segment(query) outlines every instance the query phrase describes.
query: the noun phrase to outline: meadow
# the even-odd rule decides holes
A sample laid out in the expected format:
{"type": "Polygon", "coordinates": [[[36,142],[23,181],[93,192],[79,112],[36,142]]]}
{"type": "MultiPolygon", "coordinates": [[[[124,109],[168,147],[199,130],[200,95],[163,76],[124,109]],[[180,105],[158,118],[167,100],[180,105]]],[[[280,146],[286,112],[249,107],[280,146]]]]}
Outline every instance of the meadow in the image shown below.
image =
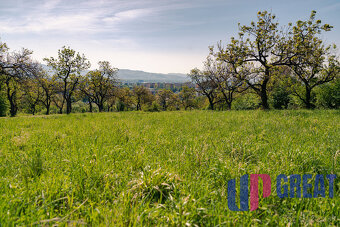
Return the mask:
{"type": "Polygon", "coordinates": [[[149,113],[143,112],[95,113],[8,118],[0,118],[0,225],[104,225],[114,226],[167,225],[198,226],[263,225],[311,225],[340,226],[340,206],[339,192],[340,186],[340,112],[336,110],[305,110],[257,111],[234,111],[220,112],[206,111],[160,112],[149,113]],[[274,180],[278,174],[338,174],[335,183],[335,198],[287,198],[281,199],[276,196],[276,186],[272,183],[272,195],[266,198],[260,198],[259,209],[249,212],[237,212],[229,210],[227,202],[227,181],[233,179],[239,180],[243,174],[269,174],[274,180]]]}

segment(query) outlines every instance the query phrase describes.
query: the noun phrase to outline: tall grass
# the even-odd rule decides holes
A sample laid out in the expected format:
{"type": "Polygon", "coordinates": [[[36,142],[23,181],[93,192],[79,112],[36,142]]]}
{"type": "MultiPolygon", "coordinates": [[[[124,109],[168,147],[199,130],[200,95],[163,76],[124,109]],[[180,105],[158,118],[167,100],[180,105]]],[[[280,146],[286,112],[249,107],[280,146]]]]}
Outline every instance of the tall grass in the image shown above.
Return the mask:
{"type": "Polygon", "coordinates": [[[340,111],[321,110],[315,111],[297,110],[299,111],[245,111],[213,112],[207,111],[147,113],[137,112],[78,114],[65,116],[0,118],[0,221],[2,225],[46,225],[61,224],[80,225],[84,224],[95,225],[238,225],[242,223],[246,225],[339,225],[340,208],[339,189],[340,111]],[[300,199],[296,198],[279,199],[276,195],[275,179],[278,174],[308,174],[338,174],[335,185],[335,198],[300,199]],[[227,181],[234,178],[239,179],[243,174],[270,174],[273,180],[271,197],[260,199],[259,209],[252,212],[236,212],[228,210],[227,199],[227,181]]]}

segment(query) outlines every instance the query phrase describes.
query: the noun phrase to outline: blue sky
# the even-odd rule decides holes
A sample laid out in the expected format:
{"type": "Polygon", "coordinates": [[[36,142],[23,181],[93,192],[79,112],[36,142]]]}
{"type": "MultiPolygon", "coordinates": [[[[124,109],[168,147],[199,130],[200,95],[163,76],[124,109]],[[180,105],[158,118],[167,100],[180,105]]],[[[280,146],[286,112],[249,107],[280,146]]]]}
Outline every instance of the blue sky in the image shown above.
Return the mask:
{"type": "Polygon", "coordinates": [[[13,50],[25,47],[33,50],[35,59],[41,62],[44,57],[56,56],[58,49],[65,45],[85,54],[90,60],[93,68],[97,67],[96,63],[101,60],[108,60],[117,68],[133,69],[151,72],[174,73],[188,73],[192,67],[201,67],[208,52],[208,46],[213,45],[220,40],[227,42],[231,36],[236,36],[238,32],[238,23],[247,24],[256,19],[256,13],[260,10],[268,10],[275,14],[282,25],[302,19],[307,19],[313,9],[317,11],[317,18],[334,26],[333,31],[327,33],[322,37],[329,43],[335,43],[340,47],[340,0],[286,0],[276,1],[262,0],[258,1],[252,0],[143,0],[6,0],[0,0],[0,38],[13,50]]]}

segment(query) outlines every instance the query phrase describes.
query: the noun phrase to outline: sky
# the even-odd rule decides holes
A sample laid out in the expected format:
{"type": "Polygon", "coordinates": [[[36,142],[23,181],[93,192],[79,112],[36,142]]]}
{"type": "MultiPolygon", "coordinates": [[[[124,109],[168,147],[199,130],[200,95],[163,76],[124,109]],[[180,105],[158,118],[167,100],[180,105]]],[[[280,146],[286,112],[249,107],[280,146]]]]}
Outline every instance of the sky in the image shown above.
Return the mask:
{"type": "Polygon", "coordinates": [[[340,0],[216,0],[0,0],[0,38],[2,42],[6,42],[11,50],[17,50],[23,47],[33,50],[33,58],[42,62],[44,57],[57,56],[57,51],[63,46],[68,46],[77,51],[84,54],[91,62],[93,68],[97,68],[97,61],[109,60],[113,66],[122,69],[128,69],[159,73],[189,73],[190,69],[203,66],[203,62],[208,54],[208,46],[215,45],[220,39],[224,43],[228,42],[232,36],[238,36],[238,22],[242,25],[249,25],[252,20],[256,20],[256,15],[259,10],[266,10],[275,14],[281,26],[285,25],[289,22],[308,19],[312,10],[316,10],[318,19],[333,26],[333,30],[322,35],[323,39],[328,43],[334,43],[340,46],[340,0]]]}

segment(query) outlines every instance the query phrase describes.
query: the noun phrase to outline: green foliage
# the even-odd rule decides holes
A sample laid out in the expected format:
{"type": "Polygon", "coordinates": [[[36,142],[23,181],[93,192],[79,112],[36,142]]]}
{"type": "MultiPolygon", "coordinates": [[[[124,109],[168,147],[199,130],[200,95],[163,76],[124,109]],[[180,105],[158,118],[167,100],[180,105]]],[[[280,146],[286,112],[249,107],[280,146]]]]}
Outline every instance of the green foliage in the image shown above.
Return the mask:
{"type": "Polygon", "coordinates": [[[119,111],[124,111],[126,109],[126,105],[124,104],[125,103],[120,100],[118,100],[116,104],[116,109],[119,113],[119,111]]]}
{"type": "Polygon", "coordinates": [[[235,100],[233,103],[232,109],[237,110],[251,110],[258,109],[260,100],[259,99],[255,94],[249,93],[245,93],[247,94],[242,95],[235,99],[235,100]]]}
{"type": "Polygon", "coordinates": [[[8,108],[8,103],[6,99],[5,95],[0,92],[0,117],[6,116],[8,108]]]}
{"type": "Polygon", "coordinates": [[[273,90],[272,95],[273,101],[273,105],[275,109],[287,109],[290,101],[291,100],[290,96],[290,92],[284,87],[280,87],[282,86],[278,87],[277,87],[273,90]]]}
{"type": "Polygon", "coordinates": [[[152,112],[157,112],[161,111],[162,108],[161,107],[156,101],[153,101],[151,105],[146,106],[145,111],[152,112]]]}
{"type": "Polygon", "coordinates": [[[316,95],[317,103],[318,106],[323,108],[327,108],[336,109],[340,107],[340,78],[339,78],[334,81],[330,83],[322,85],[318,91],[316,95]]]}

